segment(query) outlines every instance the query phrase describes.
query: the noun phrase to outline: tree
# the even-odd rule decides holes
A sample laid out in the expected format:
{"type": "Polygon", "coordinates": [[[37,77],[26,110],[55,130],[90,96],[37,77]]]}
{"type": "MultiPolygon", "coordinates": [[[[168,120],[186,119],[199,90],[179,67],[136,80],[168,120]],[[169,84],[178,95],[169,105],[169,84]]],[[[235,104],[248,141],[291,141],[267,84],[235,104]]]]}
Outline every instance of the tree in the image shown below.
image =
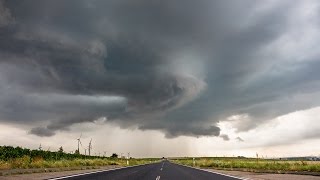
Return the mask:
{"type": "Polygon", "coordinates": [[[59,153],[63,153],[63,147],[61,146],[58,151],[59,153]]]}
{"type": "Polygon", "coordinates": [[[118,154],[114,153],[111,155],[111,158],[118,158],[118,154]]]}
{"type": "Polygon", "coordinates": [[[77,150],[79,149],[75,150],[74,154],[80,154],[79,150],[77,150]]]}

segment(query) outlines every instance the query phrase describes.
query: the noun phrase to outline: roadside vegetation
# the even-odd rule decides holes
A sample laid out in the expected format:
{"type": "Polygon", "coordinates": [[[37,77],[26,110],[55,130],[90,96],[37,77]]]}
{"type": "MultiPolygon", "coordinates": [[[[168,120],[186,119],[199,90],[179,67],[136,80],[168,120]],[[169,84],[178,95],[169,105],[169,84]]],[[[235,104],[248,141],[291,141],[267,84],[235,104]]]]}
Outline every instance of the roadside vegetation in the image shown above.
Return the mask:
{"type": "MultiPolygon", "coordinates": [[[[62,151],[62,148],[56,152],[47,151],[39,150],[32,150],[24,148],[18,147],[4,146],[0,146],[0,170],[13,169],[43,168],[59,168],[68,167],[91,166],[105,166],[110,165],[123,166],[127,166],[127,159],[123,158],[118,158],[116,154],[114,154],[110,157],[92,156],[77,154],[66,153],[62,151]]],[[[156,161],[158,159],[141,159],[129,158],[129,166],[134,165],[144,164],[156,161]]]]}
{"type": "Polygon", "coordinates": [[[271,159],[251,158],[237,157],[239,158],[227,157],[218,157],[214,158],[195,158],[193,161],[193,158],[182,158],[172,159],[173,162],[184,165],[190,166],[194,166],[202,168],[211,168],[225,170],[238,170],[242,171],[261,172],[285,173],[288,172],[313,172],[320,173],[320,161],[295,160],[289,160],[271,159]]]}

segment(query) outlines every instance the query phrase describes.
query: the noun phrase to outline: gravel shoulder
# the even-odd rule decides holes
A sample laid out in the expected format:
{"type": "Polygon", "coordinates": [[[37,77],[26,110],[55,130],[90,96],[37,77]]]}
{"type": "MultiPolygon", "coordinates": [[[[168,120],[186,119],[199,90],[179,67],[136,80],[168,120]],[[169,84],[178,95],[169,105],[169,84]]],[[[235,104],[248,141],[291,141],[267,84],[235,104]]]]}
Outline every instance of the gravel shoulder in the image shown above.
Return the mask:
{"type": "Polygon", "coordinates": [[[221,173],[234,176],[236,177],[247,178],[253,180],[320,180],[320,176],[304,175],[286,174],[281,174],[263,173],[248,172],[238,171],[232,171],[220,170],[210,169],[206,169],[206,170],[214,172],[221,173]]]}

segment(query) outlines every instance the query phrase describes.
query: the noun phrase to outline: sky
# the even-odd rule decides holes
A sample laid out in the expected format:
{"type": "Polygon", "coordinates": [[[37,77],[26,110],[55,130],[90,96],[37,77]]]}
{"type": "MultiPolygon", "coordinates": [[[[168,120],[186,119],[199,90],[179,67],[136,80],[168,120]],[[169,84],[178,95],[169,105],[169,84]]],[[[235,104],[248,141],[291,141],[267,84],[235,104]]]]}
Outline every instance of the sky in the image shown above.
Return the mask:
{"type": "Polygon", "coordinates": [[[0,0],[0,144],[33,148],[38,148],[40,143],[43,148],[56,151],[61,145],[67,153],[77,149],[77,138],[82,134],[82,146],[79,152],[83,153],[92,137],[93,152],[97,154],[128,153],[135,157],[192,156],[254,156],[258,153],[270,157],[319,155],[320,147],[314,144],[320,144],[320,45],[320,2],[316,0],[279,1],[275,0],[256,1],[252,0],[231,1],[187,0],[183,1],[173,0],[111,0],[107,1],[99,0],[86,1],[82,0],[57,1],[41,0],[28,1],[10,0],[0,0]]]}

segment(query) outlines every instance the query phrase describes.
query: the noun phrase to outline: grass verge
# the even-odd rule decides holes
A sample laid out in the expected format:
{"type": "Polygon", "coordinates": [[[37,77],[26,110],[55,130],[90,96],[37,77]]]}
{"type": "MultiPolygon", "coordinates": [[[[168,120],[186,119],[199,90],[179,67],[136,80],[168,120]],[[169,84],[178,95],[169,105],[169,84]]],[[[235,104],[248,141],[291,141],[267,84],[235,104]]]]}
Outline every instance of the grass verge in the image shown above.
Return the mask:
{"type": "Polygon", "coordinates": [[[192,158],[183,158],[181,159],[171,159],[175,163],[189,166],[193,166],[201,168],[210,168],[224,170],[233,170],[255,172],[278,173],[306,174],[311,175],[320,175],[320,162],[316,161],[297,161],[287,160],[265,159],[243,158],[195,158],[194,162],[192,158]]]}
{"type": "Polygon", "coordinates": [[[45,160],[41,157],[37,158],[31,158],[28,156],[22,156],[24,157],[11,159],[6,161],[0,159],[0,175],[19,174],[25,172],[29,173],[32,172],[42,172],[70,170],[79,169],[93,169],[104,166],[113,166],[118,167],[123,166],[130,166],[150,163],[156,161],[155,159],[135,159],[133,158],[129,159],[129,165],[127,163],[127,159],[113,158],[105,158],[87,159],[57,160],[45,160]]]}

